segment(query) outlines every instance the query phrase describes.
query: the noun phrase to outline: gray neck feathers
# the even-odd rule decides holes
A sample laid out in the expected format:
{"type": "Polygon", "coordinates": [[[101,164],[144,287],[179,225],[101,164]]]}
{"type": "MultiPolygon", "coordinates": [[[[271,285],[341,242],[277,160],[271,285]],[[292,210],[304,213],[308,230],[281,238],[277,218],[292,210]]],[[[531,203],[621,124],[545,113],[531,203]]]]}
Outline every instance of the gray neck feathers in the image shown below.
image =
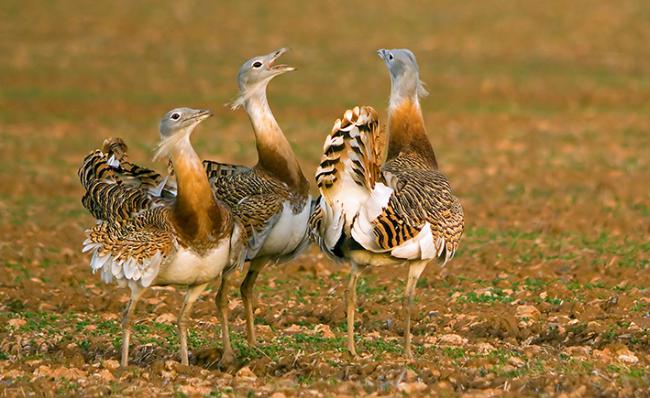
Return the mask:
{"type": "Polygon", "coordinates": [[[396,77],[391,76],[391,85],[390,108],[394,108],[406,100],[410,100],[419,106],[419,98],[428,95],[428,92],[424,86],[424,84],[419,78],[419,73],[416,71],[409,70],[411,71],[405,71],[396,77]]]}

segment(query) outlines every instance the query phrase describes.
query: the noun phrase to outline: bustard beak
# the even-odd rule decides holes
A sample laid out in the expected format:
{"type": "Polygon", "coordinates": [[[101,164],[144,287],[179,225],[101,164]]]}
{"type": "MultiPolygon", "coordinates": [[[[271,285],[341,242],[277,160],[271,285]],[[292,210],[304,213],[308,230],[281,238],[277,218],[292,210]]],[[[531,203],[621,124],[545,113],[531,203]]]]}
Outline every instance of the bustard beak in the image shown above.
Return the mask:
{"type": "Polygon", "coordinates": [[[198,110],[192,115],[191,115],[189,119],[196,119],[199,121],[201,121],[210,117],[213,115],[212,111],[205,109],[200,109],[202,110],[198,110]]]}
{"type": "Polygon", "coordinates": [[[383,49],[378,49],[377,52],[378,56],[383,60],[386,60],[386,56],[387,50],[383,49]]]}
{"type": "Polygon", "coordinates": [[[268,68],[273,74],[273,76],[279,75],[288,72],[296,70],[296,68],[286,65],[281,64],[277,65],[275,63],[278,58],[283,54],[289,50],[289,49],[285,47],[277,50],[266,56],[270,58],[267,64],[268,68]]]}

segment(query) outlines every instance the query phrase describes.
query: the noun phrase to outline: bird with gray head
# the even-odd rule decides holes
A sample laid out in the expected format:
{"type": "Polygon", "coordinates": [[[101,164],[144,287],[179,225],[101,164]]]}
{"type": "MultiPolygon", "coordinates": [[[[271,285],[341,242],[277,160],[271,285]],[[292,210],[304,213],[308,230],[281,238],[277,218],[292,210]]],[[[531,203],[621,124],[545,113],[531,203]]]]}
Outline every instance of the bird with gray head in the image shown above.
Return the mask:
{"type": "Polygon", "coordinates": [[[160,123],[160,141],[155,158],[171,158],[177,178],[178,191],[175,196],[161,198],[161,190],[146,189],[152,180],[164,184],[164,179],[153,171],[130,163],[124,168],[127,146],[120,138],[109,139],[104,148],[110,152],[121,152],[119,160],[112,154],[97,150],[86,157],[78,173],[86,192],[82,203],[96,217],[97,223],[85,232],[88,237],[84,243],[84,252],[92,252],[91,267],[94,273],[99,270],[105,282],[117,281],[118,285],[130,287],[131,295],[122,319],[122,367],[128,364],[131,319],[137,303],[145,290],[152,286],[180,285],[188,288],[178,319],[181,363],[188,365],[187,321],[192,305],[209,283],[220,276],[226,267],[235,267],[242,262],[244,255],[244,244],[247,240],[243,229],[227,209],[215,199],[200,159],[190,143],[190,136],[199,123],[211,116],[211,111],[186,108],[178,108],[166,113],[160,123]],[[147,183],[136,181],[140,178],[147,179],[147,183]]]}
{"type": "Polygon", "coordinates": [[[391,82],[391,91],[390,102],[391,106],[405,99],[410,99],[417,101],[419,97],[425,97],[428,93],[423,83],[419,78],[419,68],[415,56],[412,51],[405,49],[381,49],[377,51],[379,56],[385,63],[389,71],[391,82]]]}
{"type": "Polygon", "coordinates": [[[382,49],[377,52],[387,65],[391,80],[388,132],[380,125],[376,111],[370,107],[356,107],[345,112],[342,118],[335,121],[332,131],[326,139],[320,165],[315,174],[321,197],[310,219],[312,235],[326,254],[337,260],[348,260],[352,266],[346,296],[348,351],[356,356],[354,336],[354,320],[356,305],[356,286],[359,275],[367,267],[407,264],[409,269],[406,285],[404,351],[407,358],[412,358],[410,327],[411,311],[417,280],[429,262],[436,260],[443,265],[454,256],[463,230],[463,212],[459,201],[453,196],[447,179],[438,169],[433,150],[427,136],[419,101],[425,90],[419,78],[419,69],[413,53],[407,49],[388,50],[382,49]]]}
{"type": "Polygon", "coordinates": [[[290,71],[294,71],[296,68],[286,65],[280,64],[276,64],[277,59],[283,54],[288,51],[288,48],[281,48],[267,55],[253,57],[245,62],[239,70],[237,78],[240,91],[240,95],[235,99],[231,105],[231,109],[235,110],[246,103],[250,98],[263,95],[265,97],[266,88],[269,82],[275,77],[290,71]]]}
{"type": "Polygon", "coordinates": [[[190,145],[189,138],[195,127],[204,120],[213,115],[210,110],[199,110],[188,108],[176,108],[166,113],[160,121],[160,133],[161,141],[154,156],[154,160],[162,159],[171,155],[172,151],[177,150],[182,150],[190,145]]]}
{"type": "MultiPolygon", "coordinates": [[[[269,82],[275,77],[295,69],[289,66],[278,64],[277,59],[288,50],[283,48],[266,55],[253,57],[242,64],[237,77],[240,94],[233,104],[233,109],[243,106],[247,113],[254,131],[259,162],[253,167],[225,164],[209,161],[204,162],[215,196],[226,204],[245,226],[249,237],[246,259],[251,263],[240,289],[245,311],[248,344],[252,346],[256,345],[253,304],[254,286],[258,275],[267,264],[288,261],[303,249],[308,241],[308,220],[311,208],[311,198],[309,194],[309,186],[290,144],[277,122],[267,101],[266,90],[269,82]]],[[[230,341],[228,326],[228,307],[226,300],[229,270],[226,270],[216,298],[222,326],[223,351],[220,362],[220,366],[230,366],[234,360],[234,353],[230,341]]]]}

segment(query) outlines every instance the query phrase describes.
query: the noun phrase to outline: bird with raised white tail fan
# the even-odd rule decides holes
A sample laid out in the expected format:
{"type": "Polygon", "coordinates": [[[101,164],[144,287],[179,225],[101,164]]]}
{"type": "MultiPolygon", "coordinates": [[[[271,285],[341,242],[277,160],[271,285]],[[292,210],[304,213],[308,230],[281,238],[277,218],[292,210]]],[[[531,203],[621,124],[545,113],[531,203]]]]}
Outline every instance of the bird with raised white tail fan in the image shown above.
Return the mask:
{"type": "Polygon", "coordinates": [[[366,267],[408,263],[409,271],[406,287],[405,355],[412,359],[410,328],[411,310],[417,280],[429,262],[436,260],[443,265],[452,258],[457,249],[463,230],[464,217],[460,202],[453,195],[447,178],[439,171],[435,155],[426,133],[419,100],[426,92],[419,78],[419,70],[414,54],[408,49],[382,50],[377,51],[387,66],[391,79],[388,131],[382,129],[375,110],[370,107],[357,107],[344,113],[343,117],[335,122],[332,132],[326,139],[320,165],[316,173],[316,178],[321,195],[310,221],[312,233],[322,250],[334,258],[351,262],[352,267],[351,276],[346,290],[347,334],[348,351],[356,357],[354,337],[354,319],[356,303],[356,285],[359,274],[366,267]]]}
{"type": "MultiPolygon", "coordinates": [[[[301,170],[298,160],[269,107],[266,94],[267,85],[275,77],[295,69],[275,62],[288,50],[283,48],[266,55],[251,58],[242,65],[238,74],[240,94],[233,104],[233,109],[243,106],[249,116],[255,135],[259,162],[252,167],[225,164],[209,161],[203,161],[216,198],[224,202],[243,225],[249,237],[246,260],[251,262],[240,289],[245,311],[248,344],[252,346],[256,344],[253,304],[254,285],[261,270],[268,264],[287,261],[295,256],[308,242],[308,223],[311,207],[311,198],[309,194],[309,185],[301,170]]],[[[222,326],[223,351],[219,365],[227,366],[235,359],[230,340],[228,326],[228,306],[226,302],[228,280],[226,271],[216,297],[222,326]]]]}
{"type": "Polygon", "coordinates": [[[189,287],[178,318],[181,363],[188,364],[187,332],[187,318],[195,301],[210,282],[220,277],[225,267],[233,267],[244,261],[246,236],[245,231],[227,208],[214,198],[201,161],[190,143],[190,136],[197,125],[211,115],[210,111],[179,108],[166,113],[160,124],[161,141],[155,158],[170,158],[175,171],[177,184],[170,188],[163,177],[152,171],[135,165],[126,160],[126,146],[121,139],[110,139],[105,142],[103,150],[96,150],[86,157],[78,172],[85,194],[82,203],[96,217],[96,225],[86,231],[83,252],[92,252],[91,267],[94,272],[100,272],[104,282],[116,281],[120,286],[128,286],[132,293],[122,320],[122,366],[128,366],[130,325],[136,305],[145,290],[151,286],[180,285],[189,287]]]}

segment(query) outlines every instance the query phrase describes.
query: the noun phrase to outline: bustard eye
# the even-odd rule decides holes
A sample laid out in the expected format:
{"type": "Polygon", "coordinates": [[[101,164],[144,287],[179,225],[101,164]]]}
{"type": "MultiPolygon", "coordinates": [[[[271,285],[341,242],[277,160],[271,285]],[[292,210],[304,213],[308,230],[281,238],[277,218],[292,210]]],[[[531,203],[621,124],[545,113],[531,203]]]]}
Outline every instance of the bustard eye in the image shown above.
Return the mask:
{"type": "Polygon", "coordinates": [[[253,63],[253,66],[254,68],[258,68],[262,66],[262,63],[259,61],[257,61],[253,63]]]}
{"type": "Polygon", "coordinates": [[[389,53],[388,56],[388,58],[391,62],[394,58],[393,54],[389,53]]]}
{"type": "Polygon", "coordinates": [[[180,114],[178,113],[174,113],[171,115],[171,119],[176,120],[178,120],[180,118],[180,114]]]}

